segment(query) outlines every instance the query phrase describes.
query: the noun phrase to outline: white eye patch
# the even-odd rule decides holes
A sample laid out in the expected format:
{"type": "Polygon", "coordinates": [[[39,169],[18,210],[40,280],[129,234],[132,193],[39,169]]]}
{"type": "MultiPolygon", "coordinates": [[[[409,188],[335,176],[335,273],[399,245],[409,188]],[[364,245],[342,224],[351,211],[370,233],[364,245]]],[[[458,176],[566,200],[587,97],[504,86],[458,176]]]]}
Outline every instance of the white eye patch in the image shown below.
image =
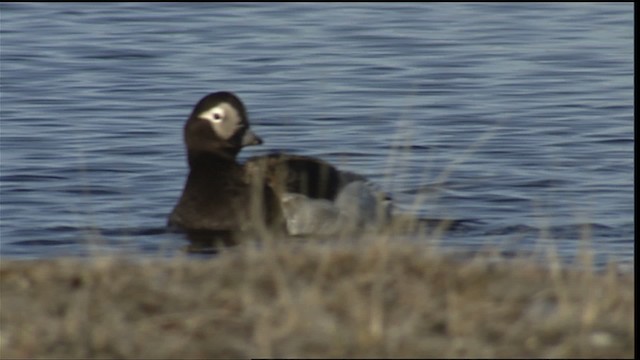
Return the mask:
{"type": "Polygon", "coordinates": [[[198,118],[206,120],[210,122],[216,134],[223,139],[229,139],[234,136],[237,131],[241,128],[242,120],[237,110],[227,103],[223,103],[199,114],[198,118]]]}
{"type": "Polygon", "coordinates": [[[225,118],[225,110],[222,106],[218,106],[210,109],[198,115],[200,116],[197,117],[208,120],[214,123],[218,123],[222,122],[225,118]]]}

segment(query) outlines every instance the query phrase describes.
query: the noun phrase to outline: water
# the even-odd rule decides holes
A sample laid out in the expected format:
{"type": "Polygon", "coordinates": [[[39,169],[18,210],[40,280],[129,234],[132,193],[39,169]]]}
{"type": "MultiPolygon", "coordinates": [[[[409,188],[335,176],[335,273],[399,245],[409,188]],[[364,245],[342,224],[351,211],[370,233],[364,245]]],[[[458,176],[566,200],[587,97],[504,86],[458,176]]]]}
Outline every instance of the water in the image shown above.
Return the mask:
{"type": "Polygon", "coordinates": [[[345,169],[365,174],[391,193],[400,209],[432,218],[463,219],[466,225],[443,236],[443,247],[466,250],[492,245],[507,251],[528,251],[545,239],[557,247],[560,257],[570,263],[587,238],[599,265],[612,258],[633,266],[634,241],[633,170],[633,3],[356,4],[46,4],[0,4],[0,160],[0,255],[4,258],[34,258],[101,253],[121,253],[155,256],[180,252],[186,243],[185,236],[164,231],[165,219],[181,192],[187,170],[181,136],[182,124],[197,100],[211,91],[235,91],[246,103],[256,131],[267,144],[242,151],[242,158],[278,149],[325,158],[345,169]]]}

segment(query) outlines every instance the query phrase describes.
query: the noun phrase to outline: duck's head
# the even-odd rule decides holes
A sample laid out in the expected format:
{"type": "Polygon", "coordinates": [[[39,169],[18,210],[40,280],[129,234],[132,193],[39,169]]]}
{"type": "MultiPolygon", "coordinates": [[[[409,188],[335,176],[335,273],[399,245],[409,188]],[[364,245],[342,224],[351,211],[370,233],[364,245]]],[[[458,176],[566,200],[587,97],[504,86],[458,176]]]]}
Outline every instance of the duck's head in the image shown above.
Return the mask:
{"type": "Polygon", "coordinates": [[[209,153],[233,159],[242,148],[246,146],[262,144],[262,139],[251,131],[246,109],[240,99],[230,92],[215,92],[204,97],[196,104],[184,127],[184,140],[189,154],[209,153]]]}

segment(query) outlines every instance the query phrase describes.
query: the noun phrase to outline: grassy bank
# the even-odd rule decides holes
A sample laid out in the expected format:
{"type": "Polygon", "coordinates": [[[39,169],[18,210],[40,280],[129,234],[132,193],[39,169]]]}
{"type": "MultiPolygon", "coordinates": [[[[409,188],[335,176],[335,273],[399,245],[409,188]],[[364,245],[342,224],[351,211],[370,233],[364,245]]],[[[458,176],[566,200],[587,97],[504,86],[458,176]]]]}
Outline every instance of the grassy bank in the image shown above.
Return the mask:
{"type": "Polygon", "coordinates": [[[2,358],[35,357],[79,358],[292,357],[615,357],[634,357],[634,275],[620,275],[613,269],[599,273],[542,267],[527,259],[491,262],[481,257],[461,261],[434,254],[414,245],[381,243],[335,246],[314,245],[269,247],[258,250],[249,246],[227,250],[214,259],[132,260],[111,258],[28,261],[3,260],[0,265],[0,354],[2,358]]]}

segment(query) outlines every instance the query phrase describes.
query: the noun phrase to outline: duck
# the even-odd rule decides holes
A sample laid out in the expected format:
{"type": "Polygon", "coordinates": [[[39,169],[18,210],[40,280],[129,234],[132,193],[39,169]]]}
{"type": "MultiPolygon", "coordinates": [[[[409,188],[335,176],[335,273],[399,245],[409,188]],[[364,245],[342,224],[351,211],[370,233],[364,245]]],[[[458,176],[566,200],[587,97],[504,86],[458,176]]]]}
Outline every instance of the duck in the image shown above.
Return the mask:
{"type": "Polygon", "coordinates": [[[183,128],[183,138],[186,149],[189,172],[182,193],[168,218],[168,226],[188,233],[190,240],[197,241],[214,236],[221,236],[235,243],[238,235],[265,231],[275,234],[298,236],[332,235],[378,229],[390,220],[392,207],[390,196],[377,188],[361,175],[348,171],[341,171],[328,162],[315,157],[277,152],[248,158],[244,163],[238,162],[237,155],[245,147],[263,144],[263,140],[251,130],[247,111],[241,99],[231,92],[222,91],[207,94],[195,105],[183,128]]]}

